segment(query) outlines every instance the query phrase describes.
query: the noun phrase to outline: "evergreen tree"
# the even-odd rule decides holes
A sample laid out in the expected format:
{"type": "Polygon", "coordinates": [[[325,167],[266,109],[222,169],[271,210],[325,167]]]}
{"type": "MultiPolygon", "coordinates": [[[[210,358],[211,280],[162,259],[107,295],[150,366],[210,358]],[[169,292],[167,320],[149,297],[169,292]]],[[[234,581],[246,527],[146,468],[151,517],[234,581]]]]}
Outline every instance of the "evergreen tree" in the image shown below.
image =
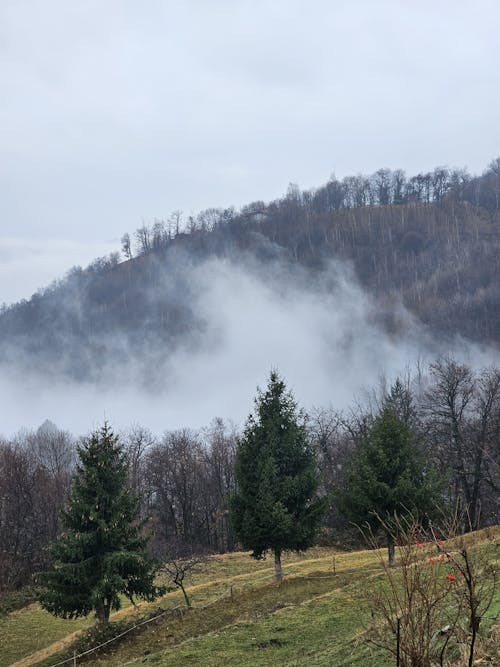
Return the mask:
{"type": "MultiPolygon", "coordinates": [[[[424,514],[434,512],[438,494],[438,485],[434,470],[424,456],[413,424],[414,412],[409,395],[400,383],[395,383],[381,410],[362,438],[352,458],[347,472],[345,489],[340,497],[340,508],[351,521],[368,523],[374,530],[379,526],[379,519],[388,520],[395,513],[402,515],[407,513],[424,514]]],[[[395,563],[394,539],[388,530],[386,534],[389,559],[391,566],[395,563]]]]}
{"type": "Polygon", "coordinates": [[[274,551],[275,559],[275,573],[278,581],[282,580],[281,555],[283,550],[303,550],[311,546],[325,503],[315,497],[318,484],[315,455],[307,438],[303,416],[298,410],[293,396],[286,389],[284,381],[273,370],[265,393],[259,390],[255,403],[255,413],[248,418],[245,430],[237,450],[236,463],[237,492],[232,499],[231,516],[234,528],[243,546],[252,550],[252,556],[258,559],[264,557],[268,550],[274,551]]]}
{"type": "Polygon", "coordinates": [[[111,609],[120,609],[120,594],[133,601],[135,597],[151,601],[164,591],[153,584],[157,565],[145,553],[147,539],[140,535],[140,526],[136,520],[138,503],[128,487],[127,474],[127,460],[122,447],[106,422],[103,427],[93,433],[78,450],[79,461],[67,507],[62,518],[64,530],[52,547],[53,568],[42,576],[40,598],[41,605],[51,613],[66,618],[86,616],[94,609],[99,623],[107,623],[111,609]]]}

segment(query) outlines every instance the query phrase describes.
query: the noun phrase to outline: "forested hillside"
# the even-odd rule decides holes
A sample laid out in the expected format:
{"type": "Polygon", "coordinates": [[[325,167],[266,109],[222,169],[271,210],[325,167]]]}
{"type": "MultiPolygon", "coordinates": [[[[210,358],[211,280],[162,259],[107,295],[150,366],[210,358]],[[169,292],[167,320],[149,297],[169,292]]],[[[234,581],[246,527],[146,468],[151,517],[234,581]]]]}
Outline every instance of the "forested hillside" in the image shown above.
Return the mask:
{"type": "Polygon", "coordinates": [[[2,309],[0,316],[1,360],[66,374],[79,378],[95,378],[110,361],[123,366],[147,350],[149,367],[154,369],[157,359],[150,351],[160,349],[164,357],[180,345],[190,345],[203,339],[205,323],[200,304],[204,292],[191,280],[192,270],[212,258],[225,258],[277,282],[299,272],[311,286],[332,260],[342,260],[353,266],[358,282],[376,298],[374,316],[390,333],[399,332],[398,308],[401,303],[439,339],[448,340],[457,334],[474,341],[497,345],[500,341],[500,162],[497,158],[480,177],[471,177],[466,171],[438,168],[431,173],[408,177],[401,171],[380,170],[369,177],[360,176],[332,179],[319,189],[303,192],[291,184],[285,197],[270,203],[255,202],[240,209],[209,209],[194,217],[175,212],[167,221],[157,220],[150,226],[145,225],[122,238],[122,253],[95,260],[87,269],[72,268],[63,279],[37,292],[31,298],[2,309]]]}

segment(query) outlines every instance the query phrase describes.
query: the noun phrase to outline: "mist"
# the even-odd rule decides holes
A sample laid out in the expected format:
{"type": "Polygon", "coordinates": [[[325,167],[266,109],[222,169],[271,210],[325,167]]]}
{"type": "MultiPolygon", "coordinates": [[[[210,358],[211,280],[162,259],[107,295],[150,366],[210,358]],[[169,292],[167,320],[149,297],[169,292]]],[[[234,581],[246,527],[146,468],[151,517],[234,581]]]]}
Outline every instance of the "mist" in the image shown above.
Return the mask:
{"type": "Polygon", "coordinates": [[[182,254],[156,289],[158,298],[184,272],[192,297],[191,307],[201,325],[197,330],[186,334],[175,348],[149,339],[140,354],[128,348],[126,338],[119,332],[108,338],[109,361],[101,371],[100,380],[77,382],[57,372],[48,374],[33,367],[21,371],[15,362],[1,367],[0,396],[2,407],[1,431],[8,436],[23,427],[35,428],[47,419],[74,433],[84,434],[107,419],[117,428],[126,428],[133,423],[141,423],[157,433],[183,426],[199,428],[218,416],[242,424],[252,408],[257,385],[264,387],[271,368],[276,368],[285,378],[300,405],[308,410],[315,406],[331,405],[339,409],[347,408],[362,391],[379,383],[382,376],[390,380],[418,361],[426,361],[451,350],[479,366],[493,362],[493,353],[457,340],[439,344],[396,300],[390,304],[391,334],[383,324],[388,312],[359,286],[349,265],[333,261],[320,273],[313,273],[296,265],[292,268],[277,259],[266,264],[242,255],[235,260],[213,258],[197,264],[182,254]]]}

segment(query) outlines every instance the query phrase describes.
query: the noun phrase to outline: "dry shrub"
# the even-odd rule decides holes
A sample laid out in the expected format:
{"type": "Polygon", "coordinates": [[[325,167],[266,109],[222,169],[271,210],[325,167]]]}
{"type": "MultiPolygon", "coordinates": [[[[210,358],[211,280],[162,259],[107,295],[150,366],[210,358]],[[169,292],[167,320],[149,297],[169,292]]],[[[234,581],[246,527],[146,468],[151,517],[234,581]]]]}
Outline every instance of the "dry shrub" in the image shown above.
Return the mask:
{"type": "MultiPolygon", "coordinates": [[[[401,667],[429,667],[451,665],[465,665],[472,667],[477,649],[480,626],[492,601],[496,583],[496,570],[489,560],[488,550],[474,547],[468,537],[456,534],[457,522],[449,522],[438,531],[430,524],[425,530],[418,518],[410,516],[405,518],[396,515],[379,519],[382,530],[391,534],[397,546],[398,567],[390,567],[381,552],[380,563],[384,571],[384,583],[376,589],[371,598],[372,616],[376,619],[369,632],[369,641],[393,654],[395,664],[401,667]]],[[[376,536],[370,530],[366,534],[373,548],[378,547],[376,536]]]]}

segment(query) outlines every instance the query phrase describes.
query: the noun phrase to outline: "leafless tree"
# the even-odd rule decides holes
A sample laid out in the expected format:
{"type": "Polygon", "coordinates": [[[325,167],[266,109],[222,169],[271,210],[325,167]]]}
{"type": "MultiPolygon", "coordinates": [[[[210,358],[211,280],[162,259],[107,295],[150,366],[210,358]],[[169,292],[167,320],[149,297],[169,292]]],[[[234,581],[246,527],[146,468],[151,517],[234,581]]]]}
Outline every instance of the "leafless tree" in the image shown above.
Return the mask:
{"type": "Polygon", "coordinates": [[[129,260],[132,258],[131,241],[130,236],[127,232],[122,236],[121,240],[121,244],[122,252],[125,258],[125,259],[129,260]]]}
{"type": "Polygon", "coordinates": [[[39,432],[19,434],[13,442],[0,441],[0,588],[16,588],[31,583],[33,574],[47,563],[47,546],[58,534],[60,513],[66,499],[71,477],[71,456],[67,457],[66,445],[73,445],[66,441],[64,432],[43,428],[39,432]]]}
{"type": "Polygon", "coordinates": [[[151,231],[147,225],[143,224],[141,227],[136,230],[134,235],[138,254],[146,254],[151,251],[152,245],[151,231]]]}
{"type": "Polygon", "coordinates": [[[162,568],[172,583],[176,586],[181,589],[187,607],[191,608],[191,601],[186,588],[186,579],[193,575],[194,573],[202,571],[207,560],[206,556],[199,554],[195,555],[186,553],[185,549],[179,549],[174,543],[167,546],[169,550],[162,568]]]}
{"type": "Polygon", "coordinates": [[[500,371],[493,369],[485,370],[477,377],[469,367],[450,358],[444,358],[430,366],[431,384],[424,397],[423,407],[429,436],[443,476],[448,472],[452,486],[451,500],[462,507],[469,522],[468,529],[472,530],[481,526],[481,513],[487,490],[498,490],[498,465],[496,455],[500,430],[500,371]]]}
{"type": "Polygon", "coordinates": [[[147,477],[147,458],[148,452],[156,445],[156,440],[150,430],[138,424],[134,424],[123,437],[123,441],[128,460],[129,468],[129,478],[131,487],[134,493],[139,500],[140,506],[139,512],[141,516],[145,516],[151,499],[151,492],[150,483],[147,477]]]}
{"type": "Polygon", "coordinates": [[[183,217],[183,213],[179,210],[175,210],[169,217],[167,221],[169,233],[171,237],[175,238],[180,233],[182,225],[183,217]]]}
{"type": "Polygon", "coordinates": [[[169,238],[169,232],[166,227],[165,221],[156,219],[152,226],[151,233],[152,240],[151,241],[151,247],[156,250],[164,247],[168,244],[169,238]]]}
{"type": "Polygon", "coordinates": [[[203,434],[205,443],[205,463],[207,467],[206,478],[206,498],[205,505],[208,511],[207,519],[210,523],[210,531],[209,544],[212,549],[222,552],[233,549],[235,545],[235,539],[229,517],[229,497],[236,491],[235,466],[235,460],[238,434],[234,425],[226,425],[221,418],[216,418],[203,434]]]}

